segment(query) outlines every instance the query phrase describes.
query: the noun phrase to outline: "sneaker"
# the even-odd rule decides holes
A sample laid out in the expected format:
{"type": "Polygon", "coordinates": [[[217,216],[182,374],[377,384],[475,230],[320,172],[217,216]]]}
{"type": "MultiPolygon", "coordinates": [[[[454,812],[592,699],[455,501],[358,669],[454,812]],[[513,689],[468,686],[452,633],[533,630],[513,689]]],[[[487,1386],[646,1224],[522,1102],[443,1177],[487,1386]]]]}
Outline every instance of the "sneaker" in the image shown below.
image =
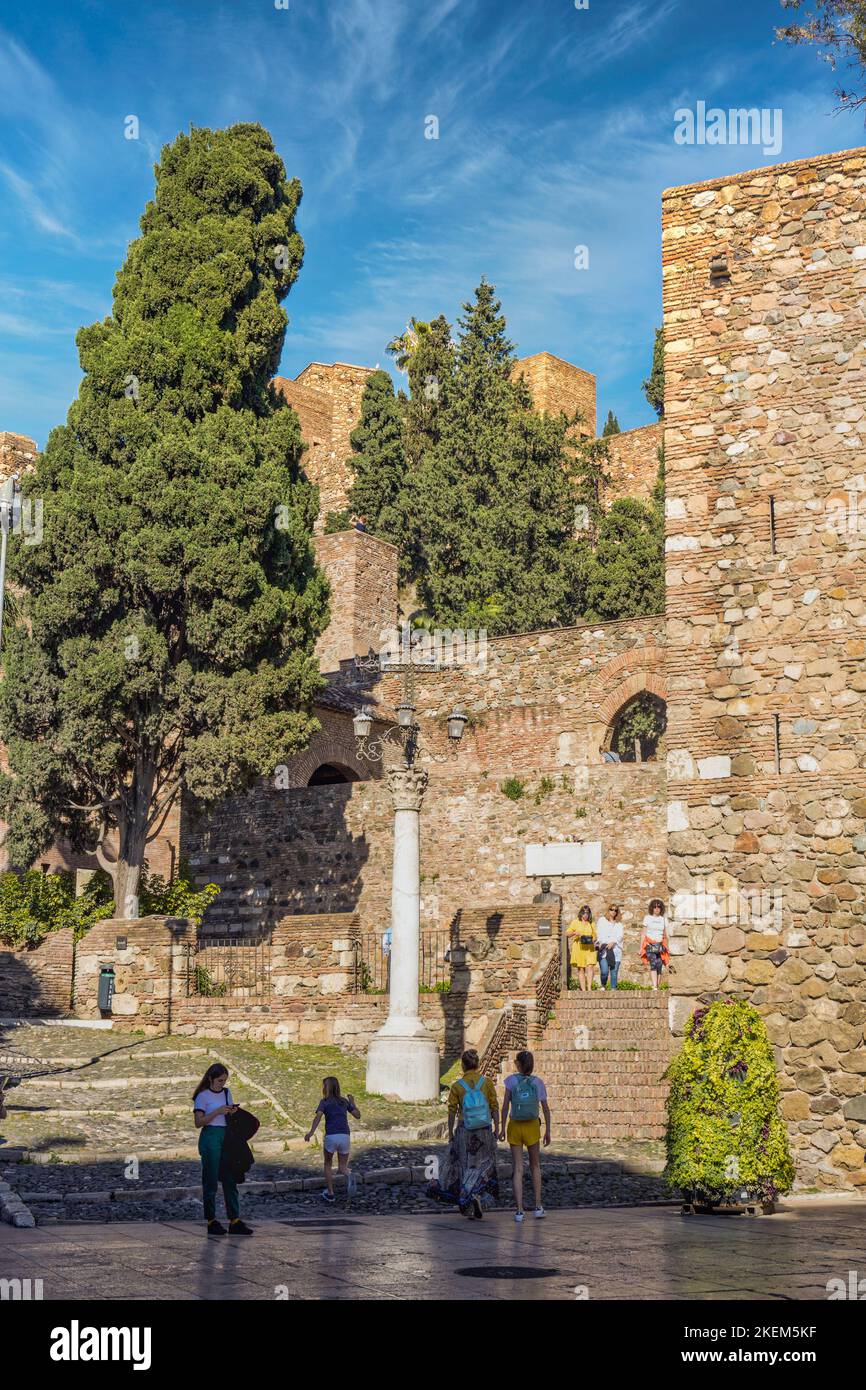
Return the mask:
{"type": "Polygon", "coordinates": [[[546,1213],[543,1207],[537,1207],[534,1212],[534,1217],[537,1219],[542,1219],[546,1217],[546,1213]]]}
{"type": "Polygon", "coordinates": [[[335,1201],[335,1196],[327,1191],[328,1190],[323,1190],[321,1194],[322,1200],[329,1204],[333,1204],[335,1201]]]}
{"type": "Polygon", "coordinates": [[[226,1234],[226,1228],[217,1220],[215,1219],[207,1222],[207,1234],[212,1235],[221,1236],[226,1234]]]}
{"type": "Polygon", "coordinates": [[[240,1218],[230,1221],[228,1235],[253,1235],[252,1229],[248,1226],[240,1218]]]}
{"type": "Polygon", "coordinates": [[[516,1211],[515,1214],[514,1219],[516,1223],[522,1223],[524,1220],[524,1211],[516,1211]]]}

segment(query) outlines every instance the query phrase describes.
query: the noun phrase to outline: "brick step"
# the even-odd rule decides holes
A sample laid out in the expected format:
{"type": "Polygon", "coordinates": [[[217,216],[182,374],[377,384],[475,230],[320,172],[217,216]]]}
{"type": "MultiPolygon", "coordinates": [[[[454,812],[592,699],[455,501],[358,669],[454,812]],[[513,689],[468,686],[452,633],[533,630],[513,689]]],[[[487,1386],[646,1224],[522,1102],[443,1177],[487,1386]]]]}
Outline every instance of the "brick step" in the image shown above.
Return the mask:
{"type": "Polygon", "coordinates": [[[570,990],[559,995],[554,1002],[555,1008],[572,1007],[611,1008],[629,1009],[650,1008],[661,1010],[667,1008],[668,1000],[668,990],[655,995],[650,991],[594,991],[588,994],[570,990]]]}
{"type": "Polygon", "coordinates": [[[649,1094],[666,1094],[668,1089],[667,1085],[658,1074],[648,1072],[642,1075],[634,1074],[626,1078],[602,1077],[592,1073],[553,1074],[549,1073],[542,1077],[549,1091],[582,1090],[589,1094],[636,1095],[649,1092],[649,1094]]]}
{"type": "Polygon", "coordinates": [[[544,1078],[558,1078],[603,1076],[626,1081],[634,1077],[661,1076],[666,1069],[665,1059],[645,1059],[633,1062],[621,1062],[611,1066],[603,1054],[574,1053],[568,1058],[537,1058],[535,1066],[536,1073],[544,1078]]]}
{"type": "Polygon", "coordinates": [[[595,1031],[590,1031],[588,1036],[570,1033],[553,1037],[545,1036],[542,1042],[535,1050],[537,1052],[566,1054],[577,1050],[621,1054],[624,1058],[629,1054],[669,1055],[672,1050],[666,1041],[655,1038],[608,1038],[595,1031]]]}
{"type": "Polygon", "coordinates": [[[570,1094],[560,1095],[550,1091],[550,1107],[562,1120],[574,1123],[590,1124],[598,1122],[616,1122],[626,1126],[644,1120],[654,1123],[663,1123],[666,1113],[665,1100],[661,1097],[619,1097],[612,1095],[591,1098],[570,1094]]]}
{"type": "Polygon", "coordinates": [[[646,1046],[671,1050],[671,1041],[657,1030],[612,1031],[592,1024],[563,1029],[548,1029],[543,1036],[542,1047],[554,1049],[574,1049],[577,1039],[582,1039],[590,1042],[594,1046],[623,1051],[646,1046]]]}
{"type": "Polygon", "coordinates": [[[580,1142],[603,1142],[625,1140],[644,1142],[663,1140],[665,1136],[665,1127],[658,1125],[640,1125],[628,1126],[612,1125],[579,1127],[555,1121],[554,1140],[559,1139],[580,1142]]]}

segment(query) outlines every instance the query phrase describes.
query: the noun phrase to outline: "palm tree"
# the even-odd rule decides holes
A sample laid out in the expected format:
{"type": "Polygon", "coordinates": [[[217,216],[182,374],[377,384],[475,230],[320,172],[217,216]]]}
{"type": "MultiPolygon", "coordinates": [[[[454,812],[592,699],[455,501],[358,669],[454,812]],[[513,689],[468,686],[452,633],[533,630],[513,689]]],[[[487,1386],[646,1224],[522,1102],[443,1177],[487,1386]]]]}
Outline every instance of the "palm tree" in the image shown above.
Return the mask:
{"type": "Polygon", "coordinates": [[[413,315],[404,333],[392,340],[387,347],[388,353],[394,357],[398,368],[402,373],[407,371],[412,359],[419,348],[421,339],[430,332],[430,322],[419,321],[413,315]]]}

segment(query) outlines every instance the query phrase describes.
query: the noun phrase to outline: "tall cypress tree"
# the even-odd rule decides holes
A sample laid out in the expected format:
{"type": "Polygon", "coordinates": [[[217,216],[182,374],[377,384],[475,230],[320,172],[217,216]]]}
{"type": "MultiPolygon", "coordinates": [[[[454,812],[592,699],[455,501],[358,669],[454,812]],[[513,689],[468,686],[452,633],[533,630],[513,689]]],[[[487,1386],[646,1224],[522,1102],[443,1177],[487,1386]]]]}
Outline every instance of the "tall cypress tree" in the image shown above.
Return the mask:
{"type": "Polygon", "coordinates": [[[348,463],[355,476],[349,491],[350,507],[363,521],[371,533],[393,543],[401,549],[404,571],[407,564],[404,548],[406,526],[405,521],[406,462],[403,419],[391,378],[387,372],[377,371],[368,378],[362,397],[360,421],[350,436],[353,454],[348,463]]]}
{"type": "Polygon", "coordinates": [[[437,623],[448,626],[473,626],[482,614],[493,632],[518,632],[568,621],[572,614],[570,563],[573,555],[574,493],[568,477],[567,436],[570,421],[564,416],[541,416],[535,412],[524,380],[511,381],[515,359],[494,287],[482,279],[473,302],[465,305],[447,400],[440,416],[438,441],[421,458],[414,489],[422,539],[418,594],[437,623]]]}
{"type": "Polygon", "coordinates": [[[664,356],[664,330],[661,326],[656,331],[654,340],[652,365],[650,375],[643,383],[643,387],[646,398],[651,407],[656,411],[657,416],[661,419],[664,413],[665,379],[664,356]]]}
{"type": "Polygon", "coordinates": [[[612,409],[608,411],[607,418],[602,433],[602,437],[608,437],[621,432],[620,426],[617,418],[612,409]]]}
{"type": "Polygon", "coordinates": [[[184,786],[205,803],[242,788],[305,746],[315,725],[311,702],[321,683],[312,649],[327,619],[327,584],[315,566],[310,539],[317,508],[316,490],[301,475],[301,438],[296,416],[268,387],[280,357],[286,321],[281,305],[302,265],[303,245],[293,222],[301,194],[260,125],[243,124],[221,131],[194,129],[163,150],[154,196],[115,283],[112,316],[80,331],[77,340],[84,378],[65,425],[56,428],[24,490],[44,503],[44,542],[12,549],[12,578],[26,590],[22,616],[8,634],[0,708],[0,735],[8,746],[10,769],[0,788],[13,862],[26,866],[58,835],[92,849],[113,877],[117,913],[136,916],[139,877],[147,848],[184,786]]]}

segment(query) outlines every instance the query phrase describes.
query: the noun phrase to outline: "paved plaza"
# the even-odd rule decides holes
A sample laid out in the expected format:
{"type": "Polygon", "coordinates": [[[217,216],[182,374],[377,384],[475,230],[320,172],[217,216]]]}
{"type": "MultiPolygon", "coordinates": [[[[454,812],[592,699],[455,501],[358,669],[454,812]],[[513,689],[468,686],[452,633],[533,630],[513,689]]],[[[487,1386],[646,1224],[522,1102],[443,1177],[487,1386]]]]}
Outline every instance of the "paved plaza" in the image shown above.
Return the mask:
{"type": "Polygon", "coordinates": [[[0,1279],[41,1279],[46,1300],[305,1300],[493,1300],[827,1300],[829,1280],[849,1281],[850,1270],[866,1274],[866,1202],[859,1199],[790,1199],[774,1217],[684,1217],[675,1208],[561,1210],[517,1228],[509,1211],[494,1212],[477,1223],[448,1214],[371,1216],[342,1211],[258,1224],[253,1239],[204,1238],[200,1223],[176,1221],[114,1225],[70,1225],[31,1229],[0,1228],[0,1279]]]}

